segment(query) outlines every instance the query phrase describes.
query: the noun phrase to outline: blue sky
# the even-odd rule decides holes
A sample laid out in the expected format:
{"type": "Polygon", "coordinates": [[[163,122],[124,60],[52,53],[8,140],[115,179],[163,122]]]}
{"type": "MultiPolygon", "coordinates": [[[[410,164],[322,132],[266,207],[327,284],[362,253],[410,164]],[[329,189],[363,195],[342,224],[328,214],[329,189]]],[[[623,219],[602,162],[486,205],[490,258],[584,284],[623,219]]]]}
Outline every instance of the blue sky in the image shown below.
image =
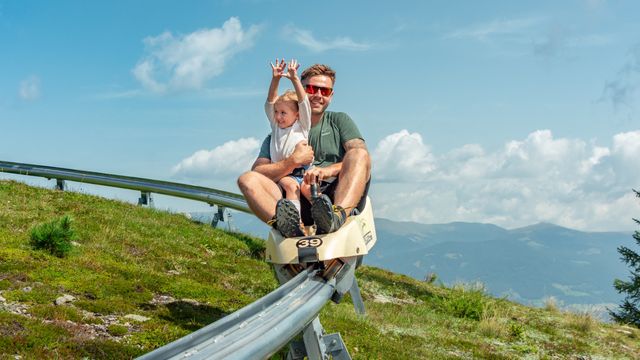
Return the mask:
{"type": "MultiPolygon", "coordinates": [[[[629,230],[635,227],[630,217],[640,217],[640,208],[630,189],[640,187],[640,154],[639,103],[640,67],[640,4],[634,1],[591,0],[519,2],[491,1],[410,2],[324,1],[322,5],[280,1],[113,1],[109,2],[0,0],[0,159],[198,184],[238,192],[233,180],[253,162],[259,142],[270,131],[262,107],[270,77],[269,63],[277,57],[298,58],[303,67],[317,62],[330,64],[338,73],[331,110],[348,112],[360,127],[373,158],[374,180],[371,191],[377,216],[430,223],[457,221],[489,222],[510,228],[545,221],[586,230],[629,230]]],[[[165,199],[156,203],[182,212],[202,209],[202,204],[165,199]]],[[[78,190],[134,199],[131,195],[109,189],[74,185],[78,190]]]]}

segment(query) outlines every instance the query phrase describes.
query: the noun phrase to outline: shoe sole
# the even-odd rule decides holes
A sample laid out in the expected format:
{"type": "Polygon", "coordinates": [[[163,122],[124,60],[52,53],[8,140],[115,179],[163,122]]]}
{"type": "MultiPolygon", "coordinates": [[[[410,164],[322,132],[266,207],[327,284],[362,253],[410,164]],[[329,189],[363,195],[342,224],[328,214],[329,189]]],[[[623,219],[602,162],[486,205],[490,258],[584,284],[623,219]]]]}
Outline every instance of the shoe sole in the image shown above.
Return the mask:
{"type": "Polygon", "coordinates": [[[329,198],[325,195],[321,195],[314,203],[311,209],[311,215],[317,227],[317,234],[325,234],[331,232],[333,223],[333,206],[329,198]]]}
{"type": "Polygon", "coordinates": [[[283,199],[278,202],[276,209],[276,225],[278,230],[286,237],[295,237],[304,235],[300,228],[300,218],[298,210],[292,202],[285,199],[283,199]]]}

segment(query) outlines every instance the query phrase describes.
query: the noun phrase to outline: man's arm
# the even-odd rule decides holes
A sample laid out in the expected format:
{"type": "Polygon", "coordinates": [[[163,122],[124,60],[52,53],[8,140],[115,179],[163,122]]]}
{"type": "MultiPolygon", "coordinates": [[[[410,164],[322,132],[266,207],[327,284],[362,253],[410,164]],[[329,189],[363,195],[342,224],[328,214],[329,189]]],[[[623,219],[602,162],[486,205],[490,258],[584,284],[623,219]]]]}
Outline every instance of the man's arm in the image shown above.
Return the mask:
{"type": "MultiPolygon", "coordinates": [[[[306,171],[304,181],[309,184],[314,183],[318,183],[326,179],[339,176],[342,169],[343,162],[338,162],[323,168],[318,167],[314,167],[306,171]]],[[[362,139],[358,138],[349,140],[342,145],[346,151],[345,156],[350,150],[357,149],[363,149],[368,152],[365,142],[362,139]]]]}
{"type": "Polygon", "coordinates": [[[364,140],[358,138],[356,139],[352,139],[345,142],[343,146],[346,152],[348,152],[353,149],[363,149],[367,151],[368,152],[366,145],[364,141],[364,140]]]}
{"type": "Polygon", "coordinates": [[[293,153],[288,157],[280,161],[274,163],[268,158],[258,157],[252,166],[252,170],[258,172],[276,182],[280,180],[283,177],[289,174],[295,169],[311,162],[313,158],[313,151],[306,141],[302,141],[297,144],[293,153]]]}
{"type": "Polygon", "coordinates": [[[287,175],[293,171],[297,166],[291,166],[291,162],[288,158],[278,162],[272,163],[270,159],[264,158],[257,158],[252,167],[252,170],[257,172],[267,177],[273,181],[277,182],[283,177],[287,175]]]}

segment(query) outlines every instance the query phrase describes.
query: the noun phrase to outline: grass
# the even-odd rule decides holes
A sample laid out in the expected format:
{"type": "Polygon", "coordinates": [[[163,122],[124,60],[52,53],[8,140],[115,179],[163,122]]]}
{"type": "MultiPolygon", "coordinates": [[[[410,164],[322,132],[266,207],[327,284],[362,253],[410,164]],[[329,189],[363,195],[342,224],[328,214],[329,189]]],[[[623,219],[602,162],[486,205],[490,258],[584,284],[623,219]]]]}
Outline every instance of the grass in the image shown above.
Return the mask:
{"type": "MultiPolygon", "coordinates": [[[[6,301],[0,301],[0,359],[12,359],[18,354],[24,359],[58,358],[123,359],[134,358],[198,329],[258,299],[278,287],[270,268],[262,259],[263,246],[260,240],[242,234],[228,233],[192,222],[184,217],[87,195],[35,188],[13,181],[0,181],[0,294],[6,301]],[[63,258],[31,248],[30,229],[65,215],[72,217],[75,236],[72,250],[63,258]],[[54,305],[54,301],[65,293],[77,298],[70,304],[54,305]],[[148,321],[131,321],[127,314],[143,315],[148,321]],[[19,315],[15,309],[24,309],[19,315]]],[[[341,304],[327,303],[320,316],[327,333],[340,332],[353,359],[640,359],[640,330],[618,325],[601,323],[588,314],[569,314],[549,305],[546,309],[532,308],[488,296],[481,287],[464,285],[449,288],[363,265],[357,274],[367,311],[367,317],[357,316],[347,295],[341,304]]]]}

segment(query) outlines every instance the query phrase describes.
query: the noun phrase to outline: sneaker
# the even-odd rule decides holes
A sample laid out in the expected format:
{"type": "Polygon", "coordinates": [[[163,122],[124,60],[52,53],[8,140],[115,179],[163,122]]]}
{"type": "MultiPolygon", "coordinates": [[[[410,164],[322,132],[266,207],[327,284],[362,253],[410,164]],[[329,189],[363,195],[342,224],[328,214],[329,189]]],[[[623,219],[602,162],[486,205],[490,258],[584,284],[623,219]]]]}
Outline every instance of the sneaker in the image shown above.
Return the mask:
{"type": "Polygon", "coordinates": [[[300,229],[300,215],[295,205],[290,200],[282,199],[277,202],[275,220],[275,228],[279,230],[285,238],[293,237],[304,236],[304,232],[300,229]]]}
{"type": "Polygon", "coordinates": [[[340,228],[345,223],[347,216],[345,211],[342,207],[333,205],[330,198],[326,195],[322,194],[313,202],[311,209],[311,215],[317,227],[316,234],[325,234],[334,232],[340,228]]]}

